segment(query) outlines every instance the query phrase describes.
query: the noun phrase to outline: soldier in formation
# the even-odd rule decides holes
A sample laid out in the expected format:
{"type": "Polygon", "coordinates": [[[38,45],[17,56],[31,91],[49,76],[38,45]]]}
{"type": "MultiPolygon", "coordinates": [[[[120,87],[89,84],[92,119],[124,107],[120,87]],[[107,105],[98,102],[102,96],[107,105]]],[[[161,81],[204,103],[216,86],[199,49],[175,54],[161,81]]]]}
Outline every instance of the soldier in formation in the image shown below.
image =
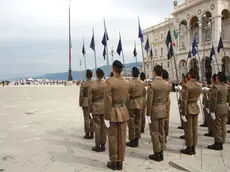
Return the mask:
{"type": "Polygon", "coordinates": [[[84,118],[84,127],[85,133],[84,138],[87,139],[92,139],[94,138],[93,127],[93,123],[92,118],[89,111],[88,100],[88,93],[89,87],[94,81],[92,79],[93,74],[91,70],[87,69],[89,70],[86,70],[86,81],[82,82],[80,87],[79,100],[79,104],[81,108],[82,106],[84,118]]]}
{"type": "Polygon", "coordinates": [[[92,147],[92,150],[97,152],[101,152],[105,151],[106,135],[105,125],[104,120],[104,95],[105,81],[103,80],[104,74],[103,69],[102,71],[99,67],[96,71],[96,74],[97,80],[89,86],[89,92],[88,96],[89,102],[89,113],[92,113],[93,119],[93,123],[95,135],[95,145],[96,146],[92,147]]]}
{"type": "Polygon", "coordinates": [[[123,64],[119,61],[115,60],[112,66],[113,70],[114,76],[106,81],[105,86],[104,110],[105,118],[105,123],[108,131],[107,132],[109,140],[109,154],[110,162],[107,163],[107,167],[113,170],[122,170],[123,168],[123,164],[126,146],[126,132],[127,122],[129,118],[129,114],[128,110],[126,106],[126,102],[128,94],[129,89],[129,85],[128,81],[124,79],[121,75],[122,70],[123,68],[123,64]]]}
{"type": "Polygon", "coordinates": [[[145,91],[145,83],[138,78],[138,77],[140,73],[138,69],[139,68],[133,67],[132,70],[132,78],[129,82],[129,92],[128,90],[129,98],[127,104],[127,105],[129,112],[129,119],[128,123],[129,133],[129,139],[130,141],[126,143],[127,146],[132,147],[138,147],[139,145],[139,139],[141,135],[141,117],[143,109],[143,95],[145,91]]]}
{"type": "Polygon", "coordinates": [[[185,132],[185,137],[187,149],[182,149],[180,152],[184,154],[192,155],[196,154],[195,147],[196,149],[197,142],[197,138],[198,120],[198,116],[200,112],[200,109],[198,105],[198,100],[202,91],[202,86],[197,81],[197,73],[195,69],[190,69],[188,76],[189,81],[185,84],[183,85],[182,92],[182,107],[183,105],[182,114],[182,118],[184,122],[185,132]]]}
{"type": "Polygon", "coordinates": [[[214,141],[215,141],[213,145],[209,145],[208,148],[209,149],[219,150],[223,150],[223,144],[225,143],[226,137],[226,130],[227,132],[226,126],[228,114],[229,103],[230,103],[228,90],[228,85],[225,84],[226,78],[224,73],[223,72],[219,72],[216,79],[216,84],[212,87],[211,100],[211,104],[210,108],[211,116],[214,122],[214,131],[215,129],[214,136],[214,141]]]}
{"type": "Polygon", "coordinates": [[[156,65],[154,68],[154,79],[149,85],[147,93],[147,113],[148,121],[150,125],[151,137],[152,138],[153,150],[154,154],[150,155],[149,158],[156,161],[163,161],[164,159],[163,153],[164,149],[165,135],[164,127],[166,115],[166,109],[167,99],[170,93],[170,87],[169,83],[163,80],[162,77],[163,69],[160,65],[156,65]]]}
{"type": "MultiPolygon", "coordinates": [[[[141,117],[141,133],[144,133],[145,131],[146,117],[146,90],[145,88],[142,96],[142,104],[143,102],[142,108],[143,106],[141,117]]],[[[140,78],[144,83],[146,79],[146,76],[144,72],[141,72],[140,77],[140,78]]]]}

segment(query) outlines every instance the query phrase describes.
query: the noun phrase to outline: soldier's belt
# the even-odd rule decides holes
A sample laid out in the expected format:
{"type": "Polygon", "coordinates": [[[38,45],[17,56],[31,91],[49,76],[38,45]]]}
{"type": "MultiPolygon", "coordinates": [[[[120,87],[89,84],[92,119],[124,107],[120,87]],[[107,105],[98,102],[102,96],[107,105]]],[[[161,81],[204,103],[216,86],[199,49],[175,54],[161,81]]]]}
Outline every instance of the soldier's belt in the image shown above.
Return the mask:
{"type": "Polygon", "coordinates": [[[227,100],[217,100],[217,104],[222,105],[223,104],[227,104],[227,100]]]}
{"type": "Polygon", "coordinates": [[[142,97],[130,97],[130,100],[138,100],[142,99],[142,97]]]}
{"type": "Polygon", "coordinates": [[[166,105],[168,103],[164,102],[159,102],[157,103],[153,103],[153,106],[157,106],[166,105]]]}
{"type": "Polygon", "coordinates": [[[94,100],[92,101],[94,102],[104,102],[104,99],[96,99],[94,100]]]}
{"type": "Polygon", "coordinates": [[[199,101],[197,100],[188,100],[187,104],[188,102],[188,104],[197,103],[199,101]]]}
{"type": "Polygon", "coordinates": [[[125,107],[125,104],[112,104],[112,107],[116,108],[120,108],[125,107]]]}

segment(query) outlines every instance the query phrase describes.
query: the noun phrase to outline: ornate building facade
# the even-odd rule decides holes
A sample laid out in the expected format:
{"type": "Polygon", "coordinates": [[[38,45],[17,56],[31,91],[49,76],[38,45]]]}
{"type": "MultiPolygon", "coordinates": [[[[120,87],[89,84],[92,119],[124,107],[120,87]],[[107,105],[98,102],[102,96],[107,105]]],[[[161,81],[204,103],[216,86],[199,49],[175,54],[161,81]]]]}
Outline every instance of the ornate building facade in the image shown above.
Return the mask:
{"type": "MultiPolygon", "coordinates": [[[[203,80],[219,70],[224,70],[227,76],[230,76],[228,71],[230,71],[230,31],[230,0],[185,0],[183,4],[178,5],[177,1],[174,1],[174,8],[172,14],[172,18],[167,19],[161,23],[144,30],[145,41],[147,37],[148,37],[153,53],[152,65],[159,64],[169,72],[171,80],[176,80],[174,61],[168,60],[167,53],[167,49],[165,42],[168,29],[170,27],[171,31],[176,30],[178,38],[175,42],[176,45],[174,49],[176,59],[177,71],[179,79],[191,68],[198,68],[200,75],[200,79],[203,80]],[[194,37],[197,39],[198,45],[198,55],[188,59],[188,54],[191,50],[194,37]],[[224,48],[220,53],[216,52],[220,36],[221,35],[223,39],[224,48]],[[216,59],[214,55],[211,62],[210,57],[210,51],[213,44],[216,54],[216,59]]],[[[151,65],[149,56],[145,51],[144,56],[144,63],[147,75],[152,77],[151,65]]]]}

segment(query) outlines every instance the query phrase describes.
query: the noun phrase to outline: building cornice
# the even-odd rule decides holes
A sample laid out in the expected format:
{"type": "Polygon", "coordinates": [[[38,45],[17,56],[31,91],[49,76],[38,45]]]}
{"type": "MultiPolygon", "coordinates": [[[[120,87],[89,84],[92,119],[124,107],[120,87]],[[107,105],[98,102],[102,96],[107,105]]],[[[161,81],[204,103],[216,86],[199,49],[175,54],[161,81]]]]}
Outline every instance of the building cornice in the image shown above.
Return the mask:
{"type": "Polygon", "coordinates": [[[180,5],[179,4],[176,8],[175,6],[173,13],[171,15],[175,16],[177,14],[183,11],[195,6],[204,2],[208,0],[193,0],[190,2],[185,2],[180,5]]]}

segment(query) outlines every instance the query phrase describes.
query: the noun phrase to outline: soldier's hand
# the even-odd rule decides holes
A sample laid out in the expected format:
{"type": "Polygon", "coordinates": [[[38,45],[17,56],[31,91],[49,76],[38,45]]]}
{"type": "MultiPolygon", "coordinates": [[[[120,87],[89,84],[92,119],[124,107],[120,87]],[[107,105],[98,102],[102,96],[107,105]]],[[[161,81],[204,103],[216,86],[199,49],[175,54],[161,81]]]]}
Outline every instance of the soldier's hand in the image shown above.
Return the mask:
{"type": "Polygon", "coordinates": [[[93,119],[92,113],[90,113],[90,118],[93,119]]]}
{"type": "Polygon", "coordinates": [[[106,120],[104,120],[106,127],[109,128],[110,126],[110,121],[106,120]]]}
{"type": "Polygon", "coordinates": [[[186,117],[182,115],[181,116],[182,120],[186,123],[187,121],[186,117]]]}
{"type": "Polygon", "coordinates": [[[210,111],[207,107],[206,109],[207,113],[210,113],[210,111]]]}
{"type": "Polygon", "coordinates": [[[217,120],[216,119],[215,113],[211,113],[211,116],[213,120],[217,120]]]}
{"type": "Polygon", "coordinates": [[[149,124],[151,124],[151,120],[150,116],[147,116],[148,125],[149,124]]]}

